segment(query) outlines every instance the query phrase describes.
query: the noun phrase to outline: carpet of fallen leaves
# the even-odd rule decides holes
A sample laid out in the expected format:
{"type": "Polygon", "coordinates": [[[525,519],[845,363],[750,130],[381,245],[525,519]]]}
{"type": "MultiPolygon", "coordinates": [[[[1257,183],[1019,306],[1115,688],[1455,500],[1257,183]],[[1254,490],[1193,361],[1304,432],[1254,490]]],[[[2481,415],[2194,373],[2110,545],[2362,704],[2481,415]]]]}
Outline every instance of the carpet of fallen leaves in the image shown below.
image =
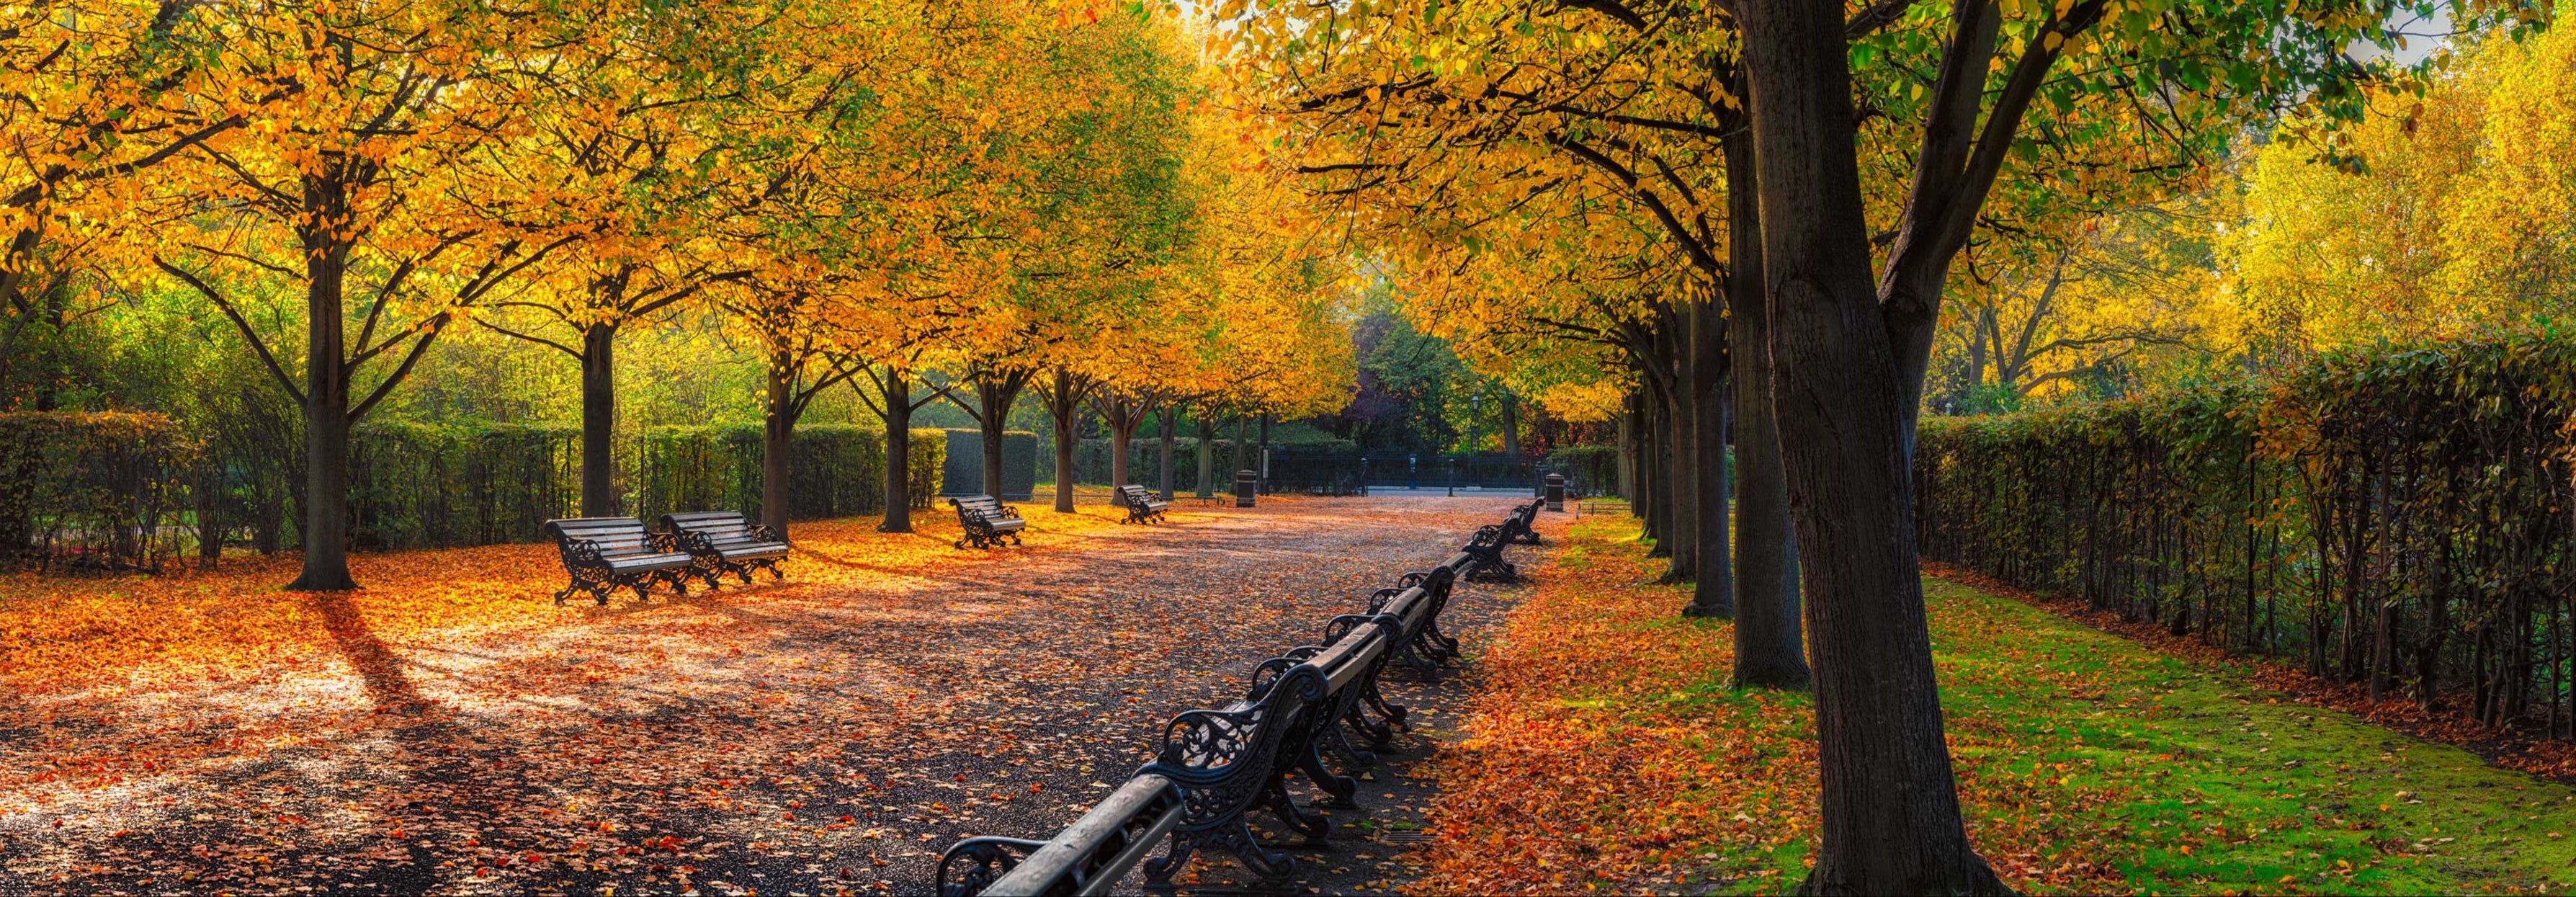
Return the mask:
{"type": "MultiPolygon", "coordinates": [[[[2576,790],[2481,763],[2475,756],[2266,693],[2260,683],[1955,584],[1927,579],[1927,599],[1958,786],[1972,841],[2009,883],[2029,893],[2407,893],[2560,889],[2576,859],[2576,790]]],[[[1815,800],[1812,705],[1807,694],[1726,689],[1732,634],[1727,623],[1679,619],[1684,592],[1650,583],[1662,564],[1646,559],[1633,522],[1604,516],[1577,523],[1546,575],[1514,609],[1476,666],[1479,687],[1457,741],[1432,764],[1441,792],[1429,818],[1438,840],[1415,856],[1427,869],[1410,893],[1778,893],[1794,887],[1811,861],[1815,800]]]]}
{"type": "Polygon", "coordinates": [[[1170,526],[1118,527],[1107,507],[1061,516],[1033,506],[1027,548],[956,551],[954,515],[920,513],[914,535],[873,533],[873,519],[798,523],[789,579],[598,606],[550,602],[562,574],[550,545],[356,556],[356,593],[288,594],[292,559],[228,559],[220,570],[161,578],[16,578],[0,606],[0,892],[155,893],[925,893],[938,850],[965,834],[1040,836],[1062,826],[1144,760],[1169,714],[1232,696],[1248,666],[1299,642],[1402,571],[1432,564],[1509,506],[1509,499],[1265,500],[1258,510],[1179,507],[1170,526]]]}

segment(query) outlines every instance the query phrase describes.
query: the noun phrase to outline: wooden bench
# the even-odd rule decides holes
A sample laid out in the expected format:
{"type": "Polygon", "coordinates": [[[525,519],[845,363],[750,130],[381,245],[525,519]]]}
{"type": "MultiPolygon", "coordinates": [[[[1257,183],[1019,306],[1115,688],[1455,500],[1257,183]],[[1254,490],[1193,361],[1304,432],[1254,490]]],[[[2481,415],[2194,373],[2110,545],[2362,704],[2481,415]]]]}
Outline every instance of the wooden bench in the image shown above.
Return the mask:
{"type": "Polygon", "coordinates": [[[989,495],[972,495],[952,498],[948,501],[957,511],[963,535],[954,542],[955,547],[962,549],[972,545],[977,548],[997,548],[1005,538],[1014,546],[1021,544],[1017,533],[1026,527],[1026,521],[1018,511],[989,495]]]}
{"type": "Polygon", "coordinates": [[[607,604],[609,595],[619,586],[633,589],[641,601],[647,597],[647,588],[654,582],[666,583],[680,594],[686,595],[685,577],[690,574],[694,561],[690,554],[675,549],[666,535],[648,532],[640,519],[627,517],[557,519],[543,524],[541,533],[556,541],[570,583],[553,596],[558,606],[576,592],[588,590],[600,605],[607,604]]]}
{"type": "Polygon", "coordinates": [[[672,535],[676,547],[688,552],[694,560],[694,572],[712,588],[718,585],[721,574],[734,573],[743,583],[749,583],[754,569],[766,569],[777,580],[784,580],[780,562],[789,554],[792,547],[768,526],[750,522],[743,514],[727,510],[664,514],[658,520],[661,528],[672,535]]]}
{"type": "Polygon", "coordinates": [[[1535,499],[1529,503],[1517,507],[1504,523],[1506,541],[1515,544],[1537,545],[1542,543],[1534,528],[1536,518],[1545,504],[1544,499],[1535,499]]]}
{"type": "Polygon", "coordinates": [[[1299,806],[1286,788],[1285,775],[1312,747],[1319,719],[1328,724],[1332,692],[1357,678],[1353,641],[1302,661],[1280,657],[1255,668],[1248,698],[1221,709],[1187,711],[1175,716],[1165,728],[1155,761],[1138,772],[1163,776],[1182,790],[1187,810],[1171,832],[1168,852],[1143,864],[1148,891],[1171,891],[1171,879],[1201,850],[1225,848],[1249,872],[1270,883],[1282,880],[1294,872],[1295,859],[1287,853],[1265,849],[1249,828],[1247,815],[1264,809],[1317,845],[1329,836],[1330,820],[1299,806]]]}
{"type": "Polygon", "coordinates": [[[1172,503],[1166,500],[1156,500],[1154,494],[1141,485],[1126,485],[1118,488],[1117,493],[1121,504],[1128,509],[1128,517],[1120,523],[1150,523],[1164,519],[1165,512],[1172,503]]]}
{"type": "Polygon", "coordinates": [[[1465,569],[1459,572],[1461,577],[1472,581],[1480,578],[1510,582],[1518,580],[1516,566],[1502,558],[1502,551],[1510,542],[1511,534],[1506,528],[1507,524],[1490,524],[1481,527],[1475,532],[1469,543],[1461,548],[1461,555],[1467,559],[1465,569]]]}
{"type": "Polygon", "coordinates": [[[962,840],[944,852],[937,868],[936,889],[940,897],[972,897],[976,895],[1105,895],[1176,828],[1185,810],[1181,792],[1171,781],[1159,775],[1143,774],[1132,778],[1047,842],[983,836],[962,840]]]}

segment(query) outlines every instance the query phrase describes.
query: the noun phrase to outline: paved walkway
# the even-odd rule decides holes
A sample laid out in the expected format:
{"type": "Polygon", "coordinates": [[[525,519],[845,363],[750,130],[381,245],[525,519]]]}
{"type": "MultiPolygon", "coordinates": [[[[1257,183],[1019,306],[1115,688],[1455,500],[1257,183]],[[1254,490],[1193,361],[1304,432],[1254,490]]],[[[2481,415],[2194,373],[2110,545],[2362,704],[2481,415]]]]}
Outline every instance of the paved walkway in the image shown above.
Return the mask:
{"type": "MultiPolygon", "coordinates": [[[[499,635],[462,631],[390,645],[326,600],[315,601],[346,662],[307,665],[190,690],[61,696],[0,706],[0,893],[492,893],[927,893],[938,851],[967,834],[1043,837],[1142,764],[1171,713],[1230,700],[1250,665],[1312,638],[1331,614],[1360,609],[1369,591],[1446,557],[1475,526],[1500,519],[1509,498],[1285,500],[1248,512],[1184,514],[1178,526],[1101,530],[1058,549],[1007,552],[926,575],[876,569],[863,587],[750,586],[668,603],[564,609],[559,626],[499,635]],[[75,755],[117,770],[48,768],[75,755]]],[[[1391,847],[1366,837],[1414,825],[1428,794],[1403,774],[1426,745],[1420,735],[1362,791],[1369,807],[1335,819],[1355,837],[1318,856],[1302,889],[1349,893],[1396,873],[1391,847]]],[[[1503,610],[1512,591],[1468,585],[1452,605],[1452,630],[1471,639],[1503,610]]],[[[1464,686],[1401,683],[1396,691],[1436,733],[1464,686]]],[[[795,565],[865,567],[868,562],[815,549],[795,565]]],[[[1208,886],[1232,885],[1232,863],[1200,864],[1208,886]]],[[[1539,552],[1513,549],[1526,567],[1539,552]]]]}

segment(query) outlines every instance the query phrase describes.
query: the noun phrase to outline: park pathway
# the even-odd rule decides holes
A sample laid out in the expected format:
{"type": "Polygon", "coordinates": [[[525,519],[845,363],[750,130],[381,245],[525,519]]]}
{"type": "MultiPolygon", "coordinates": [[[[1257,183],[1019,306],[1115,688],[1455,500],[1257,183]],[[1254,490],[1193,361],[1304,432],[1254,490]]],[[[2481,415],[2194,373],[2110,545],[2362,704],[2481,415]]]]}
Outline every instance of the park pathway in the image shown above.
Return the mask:
{"type": "MultiPolygon", "coordinates": [[[[1500,519],[1510,498],[1281,500],[1251,511],[1182,508],[1177,526],[1099,528],[1051,546],[906,571],[818,542],[790,570],[837,570],[866,585],[756,584],[677,600],[566,608],[540,626],[379,639],[345,602],[313,600],[341,656],[186,686],[92,688],[0,704],[0,892],[155,893],[737,894],[927,893],[938,851],[968,834],[1044,837],[1142,764],[1171,713],[1230,700],[1251,665],[1312,638],[1332,614],[1361,610],[1369,591],[1445,558],[1476,526],[1500,519]]],[[[1392,856],[1428,801],[1427,785],[1406,775],[1466,692],[1455,680],[1393,683],[1396,700],[1418,706],[1421,731],[1363,787],[1365,809],[1336,816],[1350,837],[1310,858],[1298,890],[1353,892],[1405,876],[1392,856]]],[[[1451,627],[1474,644],[1519,590],[1466,584],[1451,604],[1451,627]]],[[[1201,862],[1210,890],[1230,885],[1231,862],[1201,862]]],[[[532,559],[526,577],[551,582],[558,572],[532,559]]],[[[1513,549],[1525,567],[1551,549],[1513,549]]]]}

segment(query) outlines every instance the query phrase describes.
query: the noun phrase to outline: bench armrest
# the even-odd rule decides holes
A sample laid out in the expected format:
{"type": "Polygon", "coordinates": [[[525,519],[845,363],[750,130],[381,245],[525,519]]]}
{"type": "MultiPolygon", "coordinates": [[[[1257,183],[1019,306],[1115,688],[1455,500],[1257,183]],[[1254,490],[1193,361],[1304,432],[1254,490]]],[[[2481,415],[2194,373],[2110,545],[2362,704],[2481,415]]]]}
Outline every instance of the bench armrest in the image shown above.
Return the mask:
{"type": "Polygon", "coordinates": [[[572,538],[561,538],[560,548],[564,557],[569,563],[594,564],[604,563],[604,553],[599,543],[593,540],[572,538]]]}
{"type": "Polygon", "coordinates": [[[765,524],[751,524],[746,527],[745,534],[756,540],[768,542],[785,542],[774,529],[765,524]]]}
{"type": "Polygon", "coordinates": [[[990,836],[966,838],[949,847],[941,856],[936,871],[936,886],[941,897],[976,895],[1017,866],[1028,855],[1045,846],[1047,842],[990,836]]]}

